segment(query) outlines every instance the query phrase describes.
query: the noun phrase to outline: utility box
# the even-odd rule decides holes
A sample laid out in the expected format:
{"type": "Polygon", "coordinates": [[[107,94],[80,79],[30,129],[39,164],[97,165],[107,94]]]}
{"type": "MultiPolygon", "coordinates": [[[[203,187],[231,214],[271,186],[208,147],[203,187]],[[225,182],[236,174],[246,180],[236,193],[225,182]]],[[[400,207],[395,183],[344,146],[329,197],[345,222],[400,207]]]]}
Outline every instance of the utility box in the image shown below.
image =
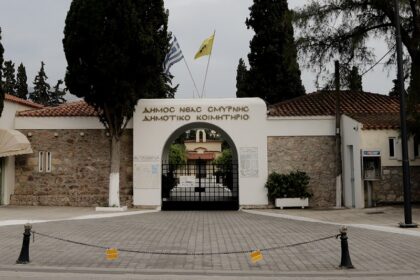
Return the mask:
{"type": "Polygon", "coordinates": [[[367,181],[371,181],[380,180],[381,178],[382,171],[381,158],[381,151],[379,150],[362,150],[361,153],[362,161],[361,159],[362,165],[362,176],[363,180],[367,181]]]}

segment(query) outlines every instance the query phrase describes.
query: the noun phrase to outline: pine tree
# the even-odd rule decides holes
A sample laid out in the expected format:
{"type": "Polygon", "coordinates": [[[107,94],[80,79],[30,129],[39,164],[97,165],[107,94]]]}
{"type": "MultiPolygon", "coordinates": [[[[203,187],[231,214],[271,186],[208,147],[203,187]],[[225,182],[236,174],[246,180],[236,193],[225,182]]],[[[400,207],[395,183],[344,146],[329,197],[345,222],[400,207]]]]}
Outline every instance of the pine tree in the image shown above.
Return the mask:
{"type": "Polygon", "coordinates": [[[47,82],[48,77],[46,76],[44,68],[44,62],[41,62],[41,67],[39,71],[37,76],[35,78],[33,83],[34,85],[34,91],[29,94],[29,98],[34,102],[39,104],[48,105],[50,97],[49,96],[50,86],[47,82]]]}
{"type": "Polygon", "coordinates": [[[237,66],[236,86],[237,90],[236,92],[236,96],[239,97],[249,97],[248,95],[249,93],[246,89],[246,79],[248,71],[244,61],[242,58],[239,61],[238,68],[237,66]]]}
{"type": "Polygon", "coordinates": [[[0,117],[1,115],[3,110],[4,102],[4,93],[2,83],[2,67],[4,59],[3,58],[4,49],[1,43],[1,27],[0,30],[0,117]]]}
{"type": "Polygon", "coordinates": [[[247,90],[246,96],[255,96],[260,97],[268,103],[273,104],[281,101],[299,96],[304,95],[305,91],[300,77],[301,73],[297,61],[297,53],[293,35],[293,27],[291,21],[291,14],[286,0],[255,0],[250,9],[250,16],[246,21],[247,28],[251,28],[255,31],[255,35],[250,43],[250,51],[248,58],[250,68],[247,75],[245,86],[240,84],[239,88],[247,90]]]}
{"type": "MultiPolygon", "coordinates": [[[[395,10],[394,1],[376,0],[310,0],[301,8],[294,12],[294,23],[300,30],[297,41],[300,54],[306,56],[306,65],[310,68],[319,70],[319,74],[327,72],[331,66],[331,58],[338,56],[340,61],[344,64],[370,67],[373,62],[375,48],[371,48],[369,38],[383,39],[392,55],[388,55],[384,65],[396,66],[395,59],[395,16],[400,16],[401,39],[406,51],[407,56],[404,60],[405,68],[410,70],[410,81],[408,93],[407,106],[408,119],[416,119],[417,111],[420,106],[420,0],[399,0],[399,11],[395,10]]],[[[420,121],[418,121],[413,129],[420,131],[420,121]]]]}
{"type": "Polygon", "coordinates": [[[60,89],[60,87],[63,83],[63,81],[61,79],[57,81],[57,83],[53,88],[54,90],[50,92],[50,94],[48,104],[50,106],[56,106],[65,102],[66,102],[66,98],[65,100],[64,96],[66,94],[66,90],[64,89],[60,89]]]}
{"type": "Polygon", "coordinates": [[[17,70],[16,81],[16,96],[23,99],[27,99],[28,95],[28,90],[27,79],[26,70],[23,64],[21,63],[18,68],[17,70]]]}
{"type": "Polygon", "coordinates": [[[16,85],[15,72],[14,63],[10,60],[4,62],[4,66],[3,71],[4,71],[3,76],[4,77],[3,88],[4,92],[16,96],[16,85]]]}
{"type": "Polygon", "coordinates": [[[162,66],[165,56],[169,49],[170,35],[167,31],[168,15],[164,8],[163,0],[73,0],[67,15],[63,42],[65,55],[68,63],[67,71],[65,79],[66,85],[71,93],[79,97],[83,97],[85,101],[96,109],[100,120],[110,133],[111,147],[111,162],[109,186],[109,206],[120,206],[118,194],[119,190],[120,153],[120,139],[128,122],[132,118],[135,106],[140,98],[159,98],[166,97],[174,91],[167,83],[171,79],[164,75],[162,66]]]}

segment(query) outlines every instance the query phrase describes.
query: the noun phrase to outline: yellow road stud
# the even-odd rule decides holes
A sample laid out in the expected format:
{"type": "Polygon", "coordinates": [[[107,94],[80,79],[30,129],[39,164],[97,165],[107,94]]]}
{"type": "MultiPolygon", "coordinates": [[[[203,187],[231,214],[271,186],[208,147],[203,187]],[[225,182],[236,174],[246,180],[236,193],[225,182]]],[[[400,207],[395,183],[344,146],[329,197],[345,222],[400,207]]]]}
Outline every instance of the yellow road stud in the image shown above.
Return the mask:
{"type": "Polygon", "coordinates": [[[260,250],[257,250],[250,253],[251,262],[256,263],[262,260],[263,260],[263,256],[260,250]]]}
{"type": "Polygon", "coordinates": [[[114,260],[118,258],[118,250],[115,248],[108,248],[110,249],[106,249],[106,259],[109,260],[114,260]]]}

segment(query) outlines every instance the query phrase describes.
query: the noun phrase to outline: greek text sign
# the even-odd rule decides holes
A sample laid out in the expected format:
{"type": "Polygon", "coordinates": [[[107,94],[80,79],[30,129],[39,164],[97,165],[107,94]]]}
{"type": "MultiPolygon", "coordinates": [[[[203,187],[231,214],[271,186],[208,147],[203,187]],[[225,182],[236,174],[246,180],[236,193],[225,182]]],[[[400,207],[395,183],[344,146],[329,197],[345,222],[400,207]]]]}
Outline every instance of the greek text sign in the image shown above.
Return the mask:
{"type": "Polygon", "coordinates": [[[179,107],[171,106],[165,106],[161,107],[155,106],[146,107],[142,111],[143,117],[142,121],[147,122],[152,122],[185,121],[245,121],[250,119],[249,110],[249,106],[183,106],[179,107]]]}

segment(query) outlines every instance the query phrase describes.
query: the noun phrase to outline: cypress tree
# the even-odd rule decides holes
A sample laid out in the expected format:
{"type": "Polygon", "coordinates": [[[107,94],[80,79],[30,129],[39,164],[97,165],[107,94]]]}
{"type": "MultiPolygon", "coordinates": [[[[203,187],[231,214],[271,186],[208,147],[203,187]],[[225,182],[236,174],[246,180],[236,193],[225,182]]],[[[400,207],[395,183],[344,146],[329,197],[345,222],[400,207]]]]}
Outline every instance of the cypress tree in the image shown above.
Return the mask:
{"type": "Polygon", "coordinates": [[[3,88],[4,92],[12,95],[16,96],[16,85],[15,72],[14,63],[10,60],[4,62],[4,66],[3,71],[4,71],[3,76],[4,77],[3,88]]]}
{"type": "Polygon", "coordinates": [[[239,61],[238,68],[237,66],[236,86],[237,90],[236,95],[238,97],[250,97],[248,96],[249,92],[246,89],[246,79],[248,71],[244,61],[242,58],[239,61]]]}
{"type": "Polygon", "coordinates": [[[251,28],[256,32],[250,43],[250,51],[248,58],[250,68],[247,75],[245,86],[240,86],[240,88],[246,88],[247,93],[246,96],[256,96],[261,98],[271,104],[306,94],[300,77],[301,73],[297,61],[297,52],[293,34],[294,33],[291,21],[291,13],[286,0],[254,0],[253,4],[250,8],[250,16],[246,21],[247,29],[251,28]]]}
{"type": "Polygon", "coordinates": [[[1,43],[1,27],[0,30],[0,117],[1,115],[3,110],[4,102],[4,93],[2,85],[2,67],[4,59],[3,58],[4,49],[1,43]]]}
{"type": "Polygon", "coordinates": [[[70,92],[79,97],[83,97],[85,101],[96,109],[100,120],[110,133],[111,149],[111,162],[109,186],[109,206],[119,206],[120,139],[128,121],[132,118],[135,107],[140,98],[160,98],[170,96],[175,90],[168,85],[171,78],[164,75],[162,65],[169,48],[170,35],[167,31],[168,15],[164,8],[163,0],[73,0],[67,15],[63,42],[65,54],[68,63],[65,81],[70,92]]]}
{"type": "Polygon", "coordinates": [[[28,90],[27,79],[26,70],[23,64],[21,63],[18,68],[17,70],[16,81],[16,96],[23,99],[27,99],[28,94],[28,90]]]}
{"type": "Polygon", "coordinates": [[[49,96],[50,86],[47,82],[48,77],[46,75],[44,68],[44,62],[41,62],[41,67],[37,75],[34,80],[33,85],[34,83],[34,91],[29,94],[29,98],[34,102],[39,104],[48,105],[49,105],[49,101],[50,97],[49,96]]]}

